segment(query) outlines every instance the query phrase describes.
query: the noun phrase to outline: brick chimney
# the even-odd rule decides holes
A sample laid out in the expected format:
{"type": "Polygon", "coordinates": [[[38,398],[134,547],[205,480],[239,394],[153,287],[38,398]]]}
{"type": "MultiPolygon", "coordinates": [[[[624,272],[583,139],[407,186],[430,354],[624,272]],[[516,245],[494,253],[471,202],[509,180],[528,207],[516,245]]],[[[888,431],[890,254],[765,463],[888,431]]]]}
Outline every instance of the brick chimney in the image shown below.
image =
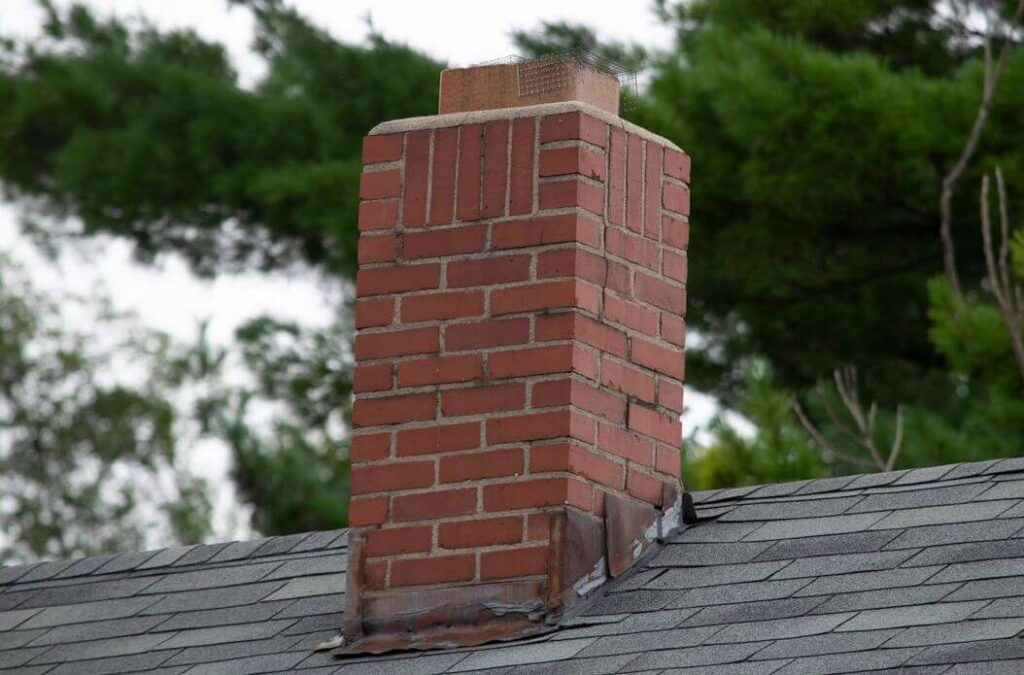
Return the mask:
{"type": "Polygon", "coordinates": [[[617,117],[619,87],[615,78],[570,61],[548,60],[444,71],[439,109],[460,112],[382,123],[364,141],[357,286],[350,554],[344,649],[353,652],[468,644],[542,632],[613,578],[679,523],[682,500],[679,484],[690,159],[673,144],[617,117]]]}

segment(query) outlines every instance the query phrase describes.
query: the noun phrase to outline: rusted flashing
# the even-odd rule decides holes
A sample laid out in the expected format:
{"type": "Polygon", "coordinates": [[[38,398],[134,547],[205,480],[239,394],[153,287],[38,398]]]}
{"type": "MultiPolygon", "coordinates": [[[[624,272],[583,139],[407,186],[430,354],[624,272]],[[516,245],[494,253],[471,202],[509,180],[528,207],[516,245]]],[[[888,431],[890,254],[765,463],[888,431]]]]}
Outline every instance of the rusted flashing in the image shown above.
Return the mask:
{"type": "Polygon", "coordinates": [[[346,605],[344,617],[343,634],[352,638],[363,634],[363,590],[365,574],[365,533],[361,531],[351,531],[349,537],[349,557],[346,578],[346,605]]]}
{"type": "Polygon", "coordinates": [[[357,642],[339,647],[333,652],[340,657],[383,653],[396,651],[441,649],[463,647],[471,647],[493,642],[510,641],[557,631],[557,626],[520,617],[503,616],[490,619],[479,625],[437,625],[414,634],[392,633],[383,633],[367,636],[357,642]]]}
{"type": "Polygon", "coordinates": [[[605,539],[609,572],[613,578],[620,576],[633,565],[634,561],[641,557],[657,538],[659,515],[653,506],[619,495],[610,493],[605,496],[605,529],[607,534],[605,539]],[[653,527],[653,537],[647,533],[653,527]]]}

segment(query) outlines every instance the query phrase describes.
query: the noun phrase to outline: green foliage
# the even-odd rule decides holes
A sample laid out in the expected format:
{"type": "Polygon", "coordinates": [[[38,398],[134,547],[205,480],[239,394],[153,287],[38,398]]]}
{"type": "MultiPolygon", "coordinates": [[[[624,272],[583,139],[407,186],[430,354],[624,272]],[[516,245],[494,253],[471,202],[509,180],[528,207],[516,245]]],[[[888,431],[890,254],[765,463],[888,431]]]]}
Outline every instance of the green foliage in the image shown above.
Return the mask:
{"type": "Polygon", "coordinates": [[[757,430],[750,435],[739,431],[726,413],[718,413],[707,429],[713,439],[704,447],[688,446],[683,462],[683,480],[688,489],[699,490],[790,481],[827,475],[827,470],[816,447],[793,415],[793,395],[778,388],[769,369],[763,364],[747,365],[743,372],[745,395],[739,411],[757,430]]]}
{"type": "MultiPolygon", "coordinates": [[[[100,307],[98,334],[115,333],[129,336],[114,344],[63,328],[67,313],[26,281],[24,271],[0,255],[0,533],[0,563],[44,557],[64,558],[139,549],[159,534],[159,542],[196,543],[209,535],[211,507],[207,483],[190,474],[177,457],[183,434],[173,401],[178,382],[170,374],[173,357],[167,337],[136,328],[126,319],[100,307]],[[112,378],[113,371],[135,374],[139,377],[112,378]]],[[[82,304],[63,297],[62,305],[82,304]]]]}

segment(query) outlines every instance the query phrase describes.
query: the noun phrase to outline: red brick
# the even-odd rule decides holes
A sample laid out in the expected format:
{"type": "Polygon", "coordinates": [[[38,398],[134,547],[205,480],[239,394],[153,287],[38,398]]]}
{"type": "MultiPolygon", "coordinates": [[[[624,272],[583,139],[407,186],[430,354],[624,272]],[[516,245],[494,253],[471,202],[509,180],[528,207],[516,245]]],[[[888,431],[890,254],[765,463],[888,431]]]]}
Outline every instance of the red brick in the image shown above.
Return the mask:
{"type": "Polygon", "coordinates": [[[441,523],[438,528],[438,543],[441,548],[448,549],[474,548],[504,544],[513,544],[521,542],[523,538],[523,519],[519,516],[502,517],[463,521],[456,521],[441,523]]]}
{"type": "Polygon", "coordinates": [[[675,477],[679,477],[681,473],[681,453],[680,448],[664,444],[658,444],[656,448],[656,459],[655,468],[661,472],[675,477]]]}
{"type": "Polygon", "coordinates": [[[663,273],[668,277],[676,280],[684,284],[687,279],[687,266],[688,260],[685,254],[681,255],[677,254],[670,250],[664,250],[664,256],[663,273]]]}
{"type": "Polygon", "coordinates": [[[545,117],[541,119],[540,134],[540,143],[570,140],[582,140],[602,148],[606,145],[608,125],[602,121],[579,112],[570,112],[545,117]]]}
{"type": "Polygon", "coordinates": [[[683,369],[684,357],[681,350],[662,346],[639,338],[633,337],[630,354],[632,363],[660,372],[682,382],[684,373],[683,369]]]}
{"type": "Polygon", "coordinates": [[[605,177],[605,158],[603,154],[585,146],[565,147],[544,149],[540,152],[539,161],[539,175],[545,177],[577,174],[599,181],[603,181],[605,177]]]}
{"type": "Polygon", "coordinates": [[[527,515],[527,541],[547,540],[549,538],[550,514],[546,512],[540,512],[527,515]]]}
{"type": "Polygon", "coordinates": [[[391,433],[376,433],[374,434],[357,434],[352,438],[350,448],[350,458],[353,463],[358,463],[385,459],[390,455],[391,433]]]}
{"type": "Polygon", "coordinates": [[[397,169],[386,169],[377,171],[364,171],[361,178],[360,187],[360,199],[367,200],[394,198],[400,196],[402,179],[401,171],[397,169]]]}
{"type": "Polygon", "coordinates": [[[572,338],[574,334],[575,318],[575,312],[569,312],[536,316],[535,323],[535,340],[540,341],[566,340],[572,338]]]}
{"type": "Polygon", "coordinates": [[[570,379],[538,382],[534,383],[531,396],[531,408],[541,408],[567,405],[571,404],[572,382],[570,379]]]}
{"type": "Polygon", "coordinates": [[[498,120],[484,124],[483,184],[480,217],[489,218],[503,215],[506,202],[506,192],[509,132],[510,125],[508,120],[498,120]]]}
{"type": "Polygon", "coordinates": [[[405,166],[405,190],[402,208],[402,216],[403,224],[407,227],[420,227],[425,224],[429,171],[430,137],[432,133],[428,130],[410,132],[407,136],[407,142],[405,166]]]}
{"type": "Polygon", "coordinates": [[[643,229],[643,171],[644,167],[643,154],[643,143],[640,137],[634,134],[629,134],[627,144],[626,199],[626,227],[633,232],[642,233],[643,229]]]}
{"type": "Polygon", "coordinates": [[[661,336],[663,340],[680,347],[683,347],[685,343],[685,323],[683,319],[677,316],[666,313],[662,313],[661,318],[661,336]]]}
{"type": "Polygon", "coordinates": [[[661,214],[659,194],[662,181],[662,164],[663,150],[660,146],[652,142],[646,142],[645,206],[644,235],[655,240],[660,239],[661,221],[661,214]]]}
{"type": "Polygon", "coordinates": [[[390,325],[394,315],[394,300],[389,299],[358,300],[355,309],[355,324],[357,329],[390,325]]]}
{"type": "Polygon", "coordinates": [[[460,292],[445,291],[438,293],[410,296],[403,298],[401,306],[401,318],[403,322],[413,322],[479,316],[484,313],[484,295],[482,291],[460,292]]]}
{"type": "Polygon", "coordinates": [[[511,383],[507,384],[459,389],[451,389],[443,392],[441,396],[441,406],[442,414],[447,417],[495,412],[521,410],[525,405],[525,383],[511,383]]]}
{"type": "Polygon", "coordinates": [[[416,265],[404,265],[385,268],[359,270],[357,274],[357,295],[361,298],[371,296],[412,291],[434,289],[438,288],[440,277],[440,265],[436,263],[416,265]]]}
{"type": "Polygon", "coordinates": [[[578,347],[573,351],[573,372],[582,375],[591,380],[597,381],[598,377],[598,352],[594,350],[578,347]]]}
{"type": "Polygon", "coordinates": [[[598,438],[598,447],[607,452],[647,466],[651,464],[653,451],[651,442],[637,434],[627,431],[613,425],[603,423],[599,425],[598,438]]]}
{"type": "Polygon", "coordinates": [[[368,556],[379,556],[429,552],[432,546],[432,526],[418,526],[416,527],[404,527],[381,530],[372,530],[367,533],[364,549],[368,556]]]}
{"type": "Polygon", "coordinates": [[[409,233],[405,235],[403,251],[404,257],[409,259],[450,256],[482,251],[485,243],[486,229],[484,225],[473,225],[469,226],[432,231],[409,233]]]}
{"type": "Polygon", "coordinates": [[[349,527],[357,527],[381,524],[386,522],[389,498],[385,497],[363,498],[352,497],[349,506],[349,527]]]}
{"type": "Polygon", "coordinates": [[[624,399],[602,390],[574,379],[572,383],[572,404],[576,407],[619,424],[625,423],[626,403],[624,399]]]}
{"type": "Polygon", "coordinates": [[[458,171],[458,193],[457,216],[461,221],[471,221],[479,218],[480,206],[480,150],[482,138],[482,126],[478,124],[469,124],[459,128],[460,139],[458,171]]]}
{"type": "Polygon", "coordinates": [[[352,421],[356,426],[363,427],[374,426],[412,421],[434,419],[436,400],[436,394],[418,394],[416,395],[369,398],[356,398],[353,407],[352,421]]]}
{"type": "Polygon", "coordinates": [[[657,243],[645,238],[631,234],[618,228],[608,228],[605,237],[605,243],[607,252],[612,255],[641,265],[653,271],[658,271],[660,267],[660,248],[657,243]]]}
{"type": "Polygon", "coordinates": [[[689,236],[689,224],[687,221],[666,215],[663,219],[662,230],[662,239],[665,244],[672,247],[683,250],[687,249],[689,236]]]}
{"type": "Polygon", "coordinates": [[[608,353],[624,358],[627,352],[627,340],[625,334],[616,329],[577,313],[575,323],[575,338],[581,342],[589,345],[608,353]]]}
{"type": "Polygon", "coordinates": [[[546,215],[494,224],[492,234],[492,247],[496,249],[506,249],[528,247],[576,241],[581,218],[574,213],[546,215]]]}
{"type": "Polygon", "coordinates": [[[572,345],[553,345],[549,346],[505,351],[492,354],[489,358],[489,376],[494,379],[569,372],[572,368],[572,345]]]}
{"type": "Polygon", "coordinates": [[[354,370],[353,392],[357,393],[373,391],[383,391],[392,388],[392,366],[389,362],[380,364],[366,365],[357,365],[354,370]]]}
{"type": "Polygon", "coordinates": [[[459,261],[448,262],[446,273],[447,284],[449,288],[492,285],[529,280],[531,259],[528,255],[491,257],[477,260],[459,261]]]}
{"type": "Polygon", "coordinates": [[[436,556],[425,558],[419,558],[399,559],[391,561],[391,569],[390,580],[392,587],[414,586],[467,581],[471,580],[475,575],[475,555],[470,553],[465,555],[436,556]]]}
{"type": "Polygon", "coordinates": [[[460,356],[447,356],[402,362],[398,366],[398,387],[411,387],[447,383],[472,381],[482,377],[483,373],[483,360],[480,354],[460,356]]]}
{"type": "Polygon", "coordinates": [[[605,227],[604,223],[592,214],[584,212],[577,213],[577,223],[576,240],[580,243],[584,244],[594,249],[599,249],[602,247],[603,235],[605,227]]]}
{"type": "Polygon", "coordinates": [[[658,312],[649,308],[622,298],[606,289],[604,296],[604,318],[612,322],[624,325],[637,331],[654,336],[658,336],[658,325],[659,321],[658,312]]]}
{"type": "Polygon", "coordinates": [[[566,504],[569,479],[564,477],[525,480],[484,486],[483,490],[484,510],[488,512],[496,512],[528,508],[566,504]]]}
{"type": "Polygon", "coordinates": [[[576,277],[603,285],[606,277],[606,261],[601,257],[587,251],[577,248],[570,248],[543,252],[538,255],[537,272],[538,278],[566,277],[576,277]]]}
{"type": "Polygon", "coordinates": [[[363,139],[362,150],[362,161],[363,165],[370,164],[391,162],[400,160],[402,156],[403,140],[402,134],[388,134],[368,136],[363,139]]]}
{"type": "Polygon", "coordinates": [[[678,417],[668,417],[646,407],[631,403],[629,407],[628,418],[628,428],[671,445],[677,445],[681,443],[681,424],[678,417]]]}
{"type": "Polygon", "coordinates": [[[394,261],[397,254],[397,238],[392,235],[384,235],[380,236],[361,236],[358,243],[358,263],[362,264],[394,261]]]}
{"type": "Polygon", "coordinates": [[[610,134],[609,157],[608,200],[608,219],[611,224],[620,226],[624,224],[626,189],[625,185],[626,171],[626,134],[620,129],[612,128],[610,134]]]}
{"type": "Polygon", "coordinates": [[[542,309],[564,308],[574,306],[576,295],[576,285],[572,279],[556,281],[536,283],[513,287],[496,289],[491,292],[491,304],[490,308],[492,315],[524,312],[542,309]]]}
{"type": "Polygon", "coordinates": [[[453,127],[435,129],[431,181],[431,190],[429,224],[444,224],[452,222],[454,215],[454,207],[456,172],[456,157],[458,129],[453,127]]]}
{"type": "MultiPolygon", "coordinates": [[[[428,487],[434,484],[434,461],[417,461],[415,462],[391,463],[380,465],[363,465],[353,466],[351,470],[351,490],[353,495],[428,487]]],[[[380,509],[379,504],[373,508],[380,509]]]]}
{"type": "Polygon", "coordinates": [[[664,158],[664,173],[669,176],[683,182],[689,182],[690,178],[691,162],[688,155],[680,151],[666,147],[664,158]]]}
{"type": "Polygon", "coordinates": [[[376,201],[364,201],[360,203],[358,217],[358,228],[360,232],[384,229],[393,229],[397,223],[399,199],[387,199],[376,201]]]}
{"type": "Polygon", "coordinates": [[[539,210],[547,210],[574,207],[578,207],[598,215],[603,215],[604,199],[604,192],[602,188],[589,182],[579,179],[542,182],[539,187],[539,210]]]}
{"type": "Polygon", "coordinates": [[[655,378],[647,373],[634,369],[619,361],[603,356],[601,370],[601,381],[602,385],[640,399],[649,403],[655,403],[655,378]]]}
{"type": "Polygon", "coordinates": [[[663,482],[652,476],[630,468],[627,473],[626,484],[627,492],[638,499],[642,500],[654,505],[661,505],[663,486],[663,482]]]}
{"type": "Polygon", "coordinates": [[[562,443],[564,444],[534,446],[531,450],[530,472],[533,474],[549,472],[566,472],[583,477],[615,489],[622,489],[624,472],[623,465],[595,454],[583,447],[575,444],[562,443]]]}
{"type": "Polygon", "coordinates": [[[396,452],[399,457],[441,453],[478,448],[481,441],[481,427],[479,422],[468,423],[441,425],[437,424],[422,428],[402,430],[398,432],[396,442],[396,452]]]}
{"type": "Polygon", "coordinates": [[[689,215],[690,205],[690,193],[688,189],[677,184],[666,182],[663,187],[663,207],[668,210],[684,216],[689,215]]]}
{"type": "Polygon", "coordinates": [[[449,325],[445,327],[445,349],[449,351],[507,346],[526,343],[529,339],[529,318],[518,318],[495,320],[449,325]]]}
{"type": "Polygon", "coordinates": [[[508,211],[509,215],[519,215],[532,212],[533,208],[534,180],[535,118],[518,118],[512,122],[512,135],[509,207],[508,211]]]}
{"type": "Polygon", "coordinates": [[[476,512],[477,498],[477,491],[475,487],[445,490],[435,490],[427,493],[397,496],[393,498],[392,509],[392,517],[395,522],[402,522],[426,520],[469,514],[476,512]]]}
{"type": "Polygon", "coordinates": [[[492,417],[487,420],[486,425],[487,441],[488,445],[497,445],[509,443],[565,437],[569,436],[571,416],[568,410],[561,411],[532,413],[507,417],[492,417]]]}
{"type": "Polygon", "coordinates": [[[680,415],[683,411],[683,403],[684,397],[683,388],[679,385],[664,379],[660,379],[658,385],[658,392],[657,403],[662,406],[680,415]]]}
{"type": "Polygon", "coordinates": [[[649,303],[679,315],[685,315],[686,303],[686,290],[672,285],[656,277],[638,272],[635,278],[635,297],[649,303]]]}
{"type": "Polygon", "coordinates": [[[528,548],[522,548],[485,552],[481,554],[480,569],[481,579],[494,579],[513,578],[545,574],[547,567],[548,545],[528,548]]]}
{"type": "Polygon", "coordinates": [[[364,587],[368,590],[384,590],[386,586],[388,561],[386,560],[374,560],[366,562],[364,576],[364,587]]]}
{"type": "Polygon", "coordinates": [[[440,460],[439,469],[440,483],[452,483],[490,478],[518,476],[524,473],[524,463],[523,452],[521,448],[511,448],[492,451],[446,456],[440,460]]]}
{"type": "Polygon", "coordinates": [[[358,333],[355,342],[355,357],[357,361],[425,353],[436,353],[439,349],[439,329],[435,327],[420,328],[399,330],[377,333],[358,333]]]}
{"type": "Polygon", "coordinates": [[[633,288],[632,279],[633,275],[632,270],[625,265],[614,261],[609,260],[607,270],[607,288],[627,297],[631,297],[633,288]]]}

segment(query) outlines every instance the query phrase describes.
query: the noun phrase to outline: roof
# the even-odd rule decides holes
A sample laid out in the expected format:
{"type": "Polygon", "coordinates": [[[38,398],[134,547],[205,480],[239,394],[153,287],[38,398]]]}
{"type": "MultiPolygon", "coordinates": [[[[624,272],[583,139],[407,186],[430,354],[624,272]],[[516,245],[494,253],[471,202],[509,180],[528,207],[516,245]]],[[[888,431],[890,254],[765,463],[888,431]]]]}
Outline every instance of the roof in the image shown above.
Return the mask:
{"type": "Polygon", "coordinates": [[[133,672],[168,675],[300,672],[308,675],[484,673],[488,675],[638,673],[816,673],[880,671],[924,673],[1007,673],[1024,671],[1024,547],[1024,457],[997,461],[698,493],[694,495],[700,522],[689,526],[558,631],[529,640],[470,648],[339,659],[310,647],[334,635],[341,623],[347,539],[345,532],[328,532],[0,569],[0,674],[90,675],[133,672]]]}

